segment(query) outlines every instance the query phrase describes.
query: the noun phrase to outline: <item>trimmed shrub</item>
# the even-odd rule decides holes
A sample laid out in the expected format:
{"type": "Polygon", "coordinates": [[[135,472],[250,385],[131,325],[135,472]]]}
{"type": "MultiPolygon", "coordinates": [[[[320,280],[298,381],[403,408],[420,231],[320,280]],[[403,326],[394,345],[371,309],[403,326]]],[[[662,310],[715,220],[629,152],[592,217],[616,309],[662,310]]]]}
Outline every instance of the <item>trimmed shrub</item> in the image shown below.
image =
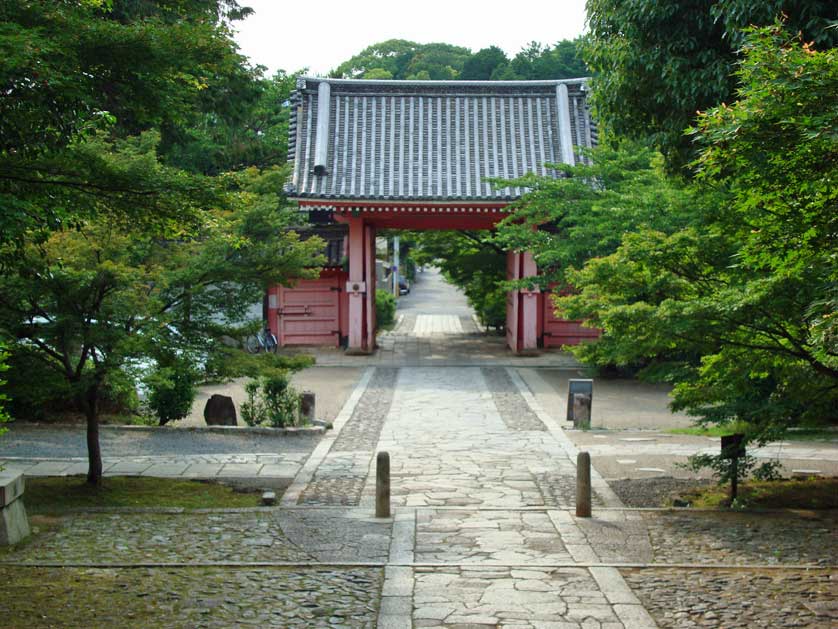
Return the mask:
{"type": "Polygon", "coordinates": [[[387,291],[377,288],[375,297],[376,315],[376,322],[378,327],[384,327],[392,325],[395,319],[396,303],[395,297],[387,291]]]}
{"type": "Polygon", "coordinates": [[[157,417],[161,426],[171,421],[181,419],[188,415],[192,407],[196,392],[197,373],[186,360],[179,358],[171,358],[168,366],[159,366],[144,379],[149,390],[148,405],[157,417]]]}

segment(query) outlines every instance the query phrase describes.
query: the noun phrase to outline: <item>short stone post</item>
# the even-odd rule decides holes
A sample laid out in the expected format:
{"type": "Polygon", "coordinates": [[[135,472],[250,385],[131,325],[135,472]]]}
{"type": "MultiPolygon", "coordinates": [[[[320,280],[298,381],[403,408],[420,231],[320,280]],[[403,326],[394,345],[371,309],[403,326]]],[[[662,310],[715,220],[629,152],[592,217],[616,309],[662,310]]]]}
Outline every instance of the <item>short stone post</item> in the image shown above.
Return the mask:
{"type": "Polygon", "coordinates": [[[313,424],[316,418],[315,409],[315,393],[310,391],[302,391],[300,398],[300,418],[302,424],[313,424]]]}
{"type": "Polygon", "coordinates": [[[591,517],[592,490],[591,483],[591,461],[589,452],[580,452],[577,456],[577,472],[576,495],[576,517],[591,517]]]}
{"type": "Polygon", "coordinates": [[[22,498],[24,491],[24,476],[20,473],[0,472],[0,546],[12,545],[19,542],[30,534],[30,529],[22,498]]]}
{"type": "Polygon", "coordinates": [[[381,518],[386,518],[390,517],[390,465],[389,452],[381,452],[377,453],[376,468],[376,517],[381,518]]]}

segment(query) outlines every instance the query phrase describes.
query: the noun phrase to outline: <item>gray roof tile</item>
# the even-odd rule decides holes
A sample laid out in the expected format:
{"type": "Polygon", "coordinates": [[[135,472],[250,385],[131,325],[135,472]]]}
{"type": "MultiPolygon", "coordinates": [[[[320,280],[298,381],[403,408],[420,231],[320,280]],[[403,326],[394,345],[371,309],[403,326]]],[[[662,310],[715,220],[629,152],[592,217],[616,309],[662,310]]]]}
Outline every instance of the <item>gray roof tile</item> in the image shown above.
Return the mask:
{"type": "Polygon", "coordinates": [[[427,200],[504,201],[521,197],[522,188],[496,188],[485,181],[492,178],[513,179],[529,173],[555,175],[545,164],[584,160],[578,148],[595,146],[598,134],[587,104],[586,80],[493,82],[364,81],[300,78],[292,102],[289,157],[294,163],[293,177],[287,191],[292,198],[309,199],[427,200]],[[326,138],[317,138],[318,123],[329,132],[326,138]],[[320,114],[320,99],[328,94],[328,105],[320,114]],[[321,156],[322,165],[316,164],[316,155],[321,156]]]}

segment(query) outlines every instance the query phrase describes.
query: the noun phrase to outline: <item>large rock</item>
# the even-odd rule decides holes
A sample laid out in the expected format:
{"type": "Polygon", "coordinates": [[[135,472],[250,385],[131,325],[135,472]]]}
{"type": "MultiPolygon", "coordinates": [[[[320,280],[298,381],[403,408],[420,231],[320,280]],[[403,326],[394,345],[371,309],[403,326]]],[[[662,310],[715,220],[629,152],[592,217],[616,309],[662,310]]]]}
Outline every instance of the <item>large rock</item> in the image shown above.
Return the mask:
{"type": "Polygon", "coordinates": [[[29,535],[30,529],[22,499],[24,488],[23,476],[18,473],[0,472],[0,546],[16,544],[29,535]]]}
{"type": "Polygon", "coordinates": [[[237,426],[237,416],[234,403],[231,397],[218,394],[213,394],[207,402],[203,413],[207,426],[237,426]]]}

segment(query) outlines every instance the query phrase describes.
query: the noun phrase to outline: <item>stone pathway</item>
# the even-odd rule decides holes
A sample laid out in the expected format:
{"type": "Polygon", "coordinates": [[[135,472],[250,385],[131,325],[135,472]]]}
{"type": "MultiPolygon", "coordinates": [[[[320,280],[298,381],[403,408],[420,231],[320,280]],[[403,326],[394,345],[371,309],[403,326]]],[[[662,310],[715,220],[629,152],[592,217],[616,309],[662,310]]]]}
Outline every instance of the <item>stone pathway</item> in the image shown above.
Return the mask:
{"type": "MultiPolygon", "coordinates": [[[[396,507],[378,627],[629,627],[636,629],[656,626],[615,570],[599,580],[585,564],[599,561],[583,532],[568,511],[575,501],[573,448],[558,426],[539,408],[516,375],[502,368],[446,368],[411,368],[376,370],[336,438],[321,454],[315,469],[304,471],[286,495],[285,504],[332,504],[336,495],[333,486],[339,482],[365,512],[371,513],[374,499],[374,459],[376,451],[388,451],[391,458],[392,504],[396,507]],[[389,394],[381,382],[391,380],[389,394]],[[374,445],[370,438],[378,433],[380,437],[374,445]],[[369,422],[363,431],[359,422],[369,422]]],[[[598,482],[597,504],[620,504],[604,484],[598,482]]]]}
{"type": "MultiPolygon", "coordinates": [[[[735,513],[626,509],[594,469],[594,518],[575,517],[575,448],[556,421],[544,412],[515,370],[496,366],[446,368],[412,367],[368,369],[327,433],[309,455],[296,462],[296,475],[278,508],[184,512],[165,510],[85,512],[58,519],[33,519],[44,530],[30,544],[0,552],[0,579],[10,584],[0,602],[3,627],[97,626],[192,627],[344,627],[484,629],[649,629],[653,627],[836,627],[836,584],[838,580],[838,518],[831,512],[735,513]],[[373,513],[376,452],[390,452],[393,518],[375,519],[373,513]],[[46,594],[50,602],[47,611],[35,604],[46,594]]],[[[256,474],[277,462],[236,457],[237,472],[256,474]]]]}

